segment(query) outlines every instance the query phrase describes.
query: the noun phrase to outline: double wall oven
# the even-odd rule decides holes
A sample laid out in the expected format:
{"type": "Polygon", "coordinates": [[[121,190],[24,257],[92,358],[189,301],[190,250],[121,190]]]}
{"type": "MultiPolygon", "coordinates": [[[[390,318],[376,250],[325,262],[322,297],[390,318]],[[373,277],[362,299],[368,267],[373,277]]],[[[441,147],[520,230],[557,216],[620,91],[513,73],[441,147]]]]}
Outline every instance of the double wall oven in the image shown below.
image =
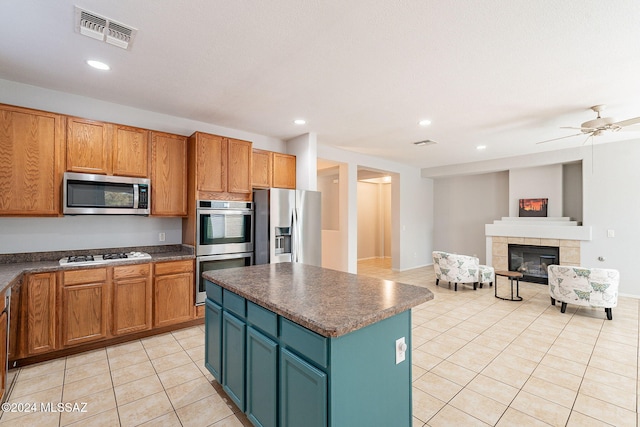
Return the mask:
{"type": "Polygon", "coordinates": [[[206,293],[202,273],[206,271],[236,267],[248,266],[253,264],[253,254],[254,246],[253,241],[254,211],[252,202],[244,202],[209,200],[197,200],[196,251],[196,304],[203,304],[206,298],[206,293]]]}

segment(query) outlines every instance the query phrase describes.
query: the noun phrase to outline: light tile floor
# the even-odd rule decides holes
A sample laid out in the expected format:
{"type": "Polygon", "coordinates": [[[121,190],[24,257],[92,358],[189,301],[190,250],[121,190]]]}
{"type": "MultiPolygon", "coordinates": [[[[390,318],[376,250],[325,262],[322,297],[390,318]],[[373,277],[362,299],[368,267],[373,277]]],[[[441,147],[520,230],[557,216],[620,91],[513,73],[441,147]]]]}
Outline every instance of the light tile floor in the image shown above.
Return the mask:
{"type": "MultiPolygon", "coordinates": [[[[435,299],[413,309],[413,426],[638,426],[638,338],[639,300],[621,297],[612,321],[606,321],[604,311],[569,306],[565,315],[551,305],[546,286],[522,283],[520,293],[525,301],[513,302],[495,299],[493,287],[476,290],[463,286],[456,292],[444,285],[436,288],[433,268],[426,267],[399,273],[391,271],[389,259],[360,261],[358,273],[428,287],[435,295],[435,299]]],[[[86,403],[86,412],[4,412],[0,419],[0,426],[203,426],[232,427],[251,426],[245,416],[232,404],[204,366],[203,325],[22,368],[9,399],[10,404],[51,402],[86,403]]],[[[501,282],[498,289],[507,289],[501,282]]]]}

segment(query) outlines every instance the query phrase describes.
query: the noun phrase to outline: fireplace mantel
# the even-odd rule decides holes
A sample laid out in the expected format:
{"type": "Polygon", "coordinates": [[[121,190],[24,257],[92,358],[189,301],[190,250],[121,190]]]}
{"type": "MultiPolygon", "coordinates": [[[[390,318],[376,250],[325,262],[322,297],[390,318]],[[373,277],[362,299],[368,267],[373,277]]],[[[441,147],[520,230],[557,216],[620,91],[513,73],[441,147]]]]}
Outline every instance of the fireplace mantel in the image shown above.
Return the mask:
{"type": "Polygon", "coordinates": [[[592,240],[592,230],[591,226],[583,226],[567,217],[550,217],[538,218],[504,217],[499,220],[495,220],[492,224],[485,224],[485,236],[535,238],[550,239],[573,240],[588,241],[592,240]]]}

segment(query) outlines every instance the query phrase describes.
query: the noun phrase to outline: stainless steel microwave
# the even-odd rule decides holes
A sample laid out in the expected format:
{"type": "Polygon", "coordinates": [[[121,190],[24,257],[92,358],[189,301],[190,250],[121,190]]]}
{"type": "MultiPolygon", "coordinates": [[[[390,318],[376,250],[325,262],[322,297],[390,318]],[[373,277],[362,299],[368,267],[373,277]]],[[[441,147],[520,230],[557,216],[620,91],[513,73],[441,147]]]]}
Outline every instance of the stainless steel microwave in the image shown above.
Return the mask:
{"type": "Polygon", "coordinates": [[[115,215],[150,215],[150,180],[145,178],[113,176],[79,173],[65,172],[63,182],[63,214],[77,215],[82,214],[115,215]]]}

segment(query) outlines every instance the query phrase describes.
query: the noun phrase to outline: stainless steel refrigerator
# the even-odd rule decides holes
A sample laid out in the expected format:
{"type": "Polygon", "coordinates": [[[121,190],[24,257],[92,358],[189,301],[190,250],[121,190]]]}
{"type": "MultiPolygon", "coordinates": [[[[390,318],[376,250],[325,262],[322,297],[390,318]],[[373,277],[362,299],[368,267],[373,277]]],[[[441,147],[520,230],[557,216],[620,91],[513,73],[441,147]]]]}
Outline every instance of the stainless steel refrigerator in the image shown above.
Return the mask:
{"type": "Polygon", "coordinates": [[[297,262],[310,265],[321,266],[321,193],[314,191],[280,189],[254,190],[255,223],[254,256],[254,264],[263,264],[285,262],[297,262]]]}

